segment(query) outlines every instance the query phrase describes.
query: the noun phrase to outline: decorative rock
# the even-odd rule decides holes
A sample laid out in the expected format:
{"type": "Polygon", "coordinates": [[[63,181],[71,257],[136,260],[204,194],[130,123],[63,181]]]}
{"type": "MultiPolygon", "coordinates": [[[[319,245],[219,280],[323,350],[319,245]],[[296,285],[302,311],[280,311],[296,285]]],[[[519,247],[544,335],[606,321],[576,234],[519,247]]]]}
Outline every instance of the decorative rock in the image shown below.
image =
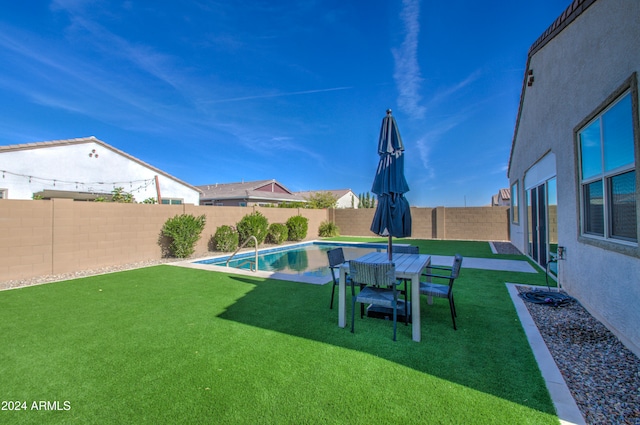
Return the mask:
{"type": "MultiPolygon", "coordinates": [[[[564,307],[556,308],[541,304],[525,303],[585,419],[588,424],[631,424],[636,425],[640,424],[640,359],[620,342],[617,337],[600,322],[592,316],[577,301],[564,307]]],[[[529,288],[517,288],[521,293],[529,288]]]]}

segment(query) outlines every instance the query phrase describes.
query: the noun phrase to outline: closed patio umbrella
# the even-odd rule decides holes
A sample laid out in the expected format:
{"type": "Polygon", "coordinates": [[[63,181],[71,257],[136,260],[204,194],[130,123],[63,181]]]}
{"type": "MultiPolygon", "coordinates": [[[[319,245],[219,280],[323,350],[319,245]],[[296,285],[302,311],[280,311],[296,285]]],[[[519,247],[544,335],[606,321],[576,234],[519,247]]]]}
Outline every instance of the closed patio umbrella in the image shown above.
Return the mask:
{"type": "Polygon", "coordinates": [[[409,204],[404,195],[409,189],[404,174],[404,148],[397,124],[390,108],[383,120],[378,145],[378,151],[380,159],[371,191],[377,195],[378,202],[371,227],[371,231],[382,236],[389,236],[388,246],[389,260],[392,261],[392,237],[406,237],[411,236],[411,216],[409,204]]]}

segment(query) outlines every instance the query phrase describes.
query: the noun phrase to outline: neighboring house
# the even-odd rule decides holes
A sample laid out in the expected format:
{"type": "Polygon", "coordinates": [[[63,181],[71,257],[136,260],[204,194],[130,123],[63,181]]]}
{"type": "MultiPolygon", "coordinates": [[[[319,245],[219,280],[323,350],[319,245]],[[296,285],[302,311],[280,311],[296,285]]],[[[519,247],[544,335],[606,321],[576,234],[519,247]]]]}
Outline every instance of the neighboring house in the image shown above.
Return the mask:
{"type": "Polygon", "coordinates": [[[137,203],[150,198],[161,199],[161,203],[180,204],[184,203],[198,205],[200,192],[196,188],[152,166],[93,137],[23,144],[0,146],[0,199],[34,199],[68,198],[81,201],[89,201],[98,198],[110,198],[114,189],[122,187],[125,192],[132,194],[137,203]]]}
{"type": "Polygon", "coordinates": [[[200,200],[200,205],[225,206],[271,206],[283,203],[296,202],[306,202],[306,200],[293,193],[280,183],[274,179],[270,180],[265,180],[235,183],[214,184],[197,186],[202,193],[200,200]]]}
{"type": "Polygon", "coordinates": [[[324,193],[328,192],[332,194],[337,200],[336,204],[336,208],[359,208],[359,199],[357,195],[350,189],[342,189],[340,190],[329,190],[311,191],[295,192],[295,194],[306,199],[311,197],[320,193],[324,193]]]}
{"type": "Polygon", "coordinates": [[[638,73],[640,69],[640,0],[576,0],[531,47],[528,57],[508,169],[512,201],[510,231],[512,243],[544,268],[552,255],[562,255],[557,264],[558,284],[610,329],[634,352],[640,356],[640,287],[639,212],[637,206],[640,201],[638,166],[640,162],[640,124],[638,108],[638,73]]]}
{"type": "Polygon", "coordinates": [[[497,194],[492,196],[492,199],[491,206],[510,206],[511,204],[510,189],[500,189],[498,193],[497,194]]]}

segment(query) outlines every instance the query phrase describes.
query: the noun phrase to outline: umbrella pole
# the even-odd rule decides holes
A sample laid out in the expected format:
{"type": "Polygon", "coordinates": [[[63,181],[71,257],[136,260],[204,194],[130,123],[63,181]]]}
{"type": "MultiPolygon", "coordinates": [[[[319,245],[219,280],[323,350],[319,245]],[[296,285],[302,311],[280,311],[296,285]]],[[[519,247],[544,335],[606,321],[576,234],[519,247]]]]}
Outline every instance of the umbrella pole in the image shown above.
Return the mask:
{"type": "Polygon", "coordinates": [[[388,237],[388,254],[389,262],[392,262],[392,237],[390,234],[388,237]]]}

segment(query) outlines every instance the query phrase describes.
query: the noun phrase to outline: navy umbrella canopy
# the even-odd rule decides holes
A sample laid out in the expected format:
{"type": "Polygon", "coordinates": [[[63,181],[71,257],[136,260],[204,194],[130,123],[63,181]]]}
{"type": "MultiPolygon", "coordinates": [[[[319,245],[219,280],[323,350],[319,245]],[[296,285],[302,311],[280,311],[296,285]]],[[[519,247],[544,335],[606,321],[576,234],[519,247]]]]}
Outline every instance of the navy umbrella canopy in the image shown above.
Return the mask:
{"type": "Polygon", "coordinates": [[[371,227],[371,231],[379,235],[389,237],[388,249],[390,261],[392,257],[392,237],[406,237],[411,236],[411,216],[409,204],[404,195],[409,189],[404,174],[404,148],[397,124],[389,109],[383,119],[378,146],[378,151],[380,159],[371,191],[378,196],[378,202],[371,227]]]}

